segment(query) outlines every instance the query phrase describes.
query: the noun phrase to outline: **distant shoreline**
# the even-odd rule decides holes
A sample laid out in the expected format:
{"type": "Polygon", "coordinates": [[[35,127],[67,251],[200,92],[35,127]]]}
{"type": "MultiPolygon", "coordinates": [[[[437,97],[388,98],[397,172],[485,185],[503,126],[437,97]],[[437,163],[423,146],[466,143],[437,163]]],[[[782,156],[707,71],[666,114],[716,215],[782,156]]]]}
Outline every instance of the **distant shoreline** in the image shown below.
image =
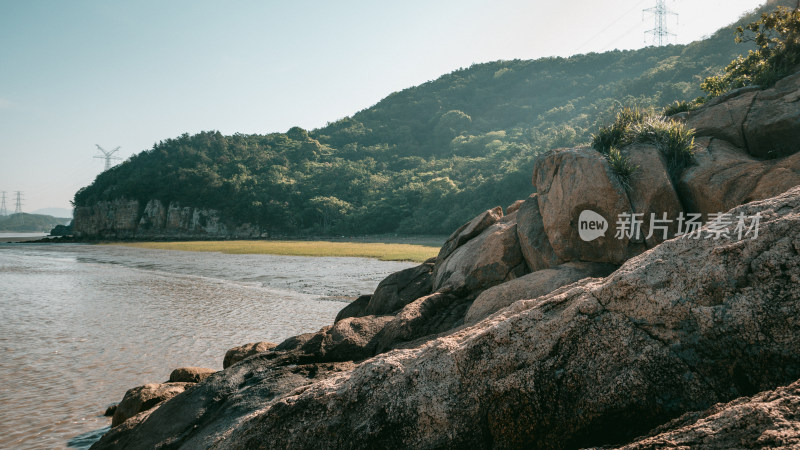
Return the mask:
{"type": "Polygon", "coordinates": [[[370,241],[368,237],[363,237],[361,242],[356,242],[342,238],[336,241],[330,240],[242,240],[220,241],[184,241],[162,242],[115,242],[105,243],[101,245],[113,245],[139,248],[177,251],[216,252],[230,254],[264,254],[321,257],[362,257],[371,258],[387,261],[405,261],[422,262],[437,255],[439,251],[439,246],[421,245],[416,243],[402,242],[380,242],[370,241]]]}

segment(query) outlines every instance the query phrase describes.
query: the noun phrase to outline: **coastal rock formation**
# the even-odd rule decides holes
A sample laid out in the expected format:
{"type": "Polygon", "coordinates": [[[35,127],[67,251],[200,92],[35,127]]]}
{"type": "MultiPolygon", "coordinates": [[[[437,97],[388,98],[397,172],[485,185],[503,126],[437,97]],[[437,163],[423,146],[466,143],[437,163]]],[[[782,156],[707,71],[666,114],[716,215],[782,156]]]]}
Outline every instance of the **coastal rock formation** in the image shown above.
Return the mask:
{"type": "Polygon", "coordinates": [[[226,369],[156,408],[139,413],[104,436],[95,448],[372,448],[376,447],[451,448],[565,448],[629,445],[629,449],[667,446],[750,447],[796,444],[800,369],[800,149],[790,131],[800,116],[798,77],[786,79],[771,90],[742,89],[683,116],[698,129],[694,166],[672,174],[658,148],[636,144],[620,149],[640,169],[625,188],[602,155],[589,148],[558,149],[538,157],[532,176],[537,192],[503,212],[500,206],[486,211],[453,232],[435,260],[389,276],[371,293],[341,310],[335,323],[225,365],[226,369]],[[678,232],[675,215],[702,213],[705,225],[697,239],[675,238],[666,240],[643,225],[642,236],[617,235],[620,214],[663,215],[672,220],[667,238],[678,232]],[[579,236],[578,216],[590,209],[609,223],[604,236],[588,241],[579,236]],[[723,229],[715,234],[707,221],[717,211],[748,220],[749,231],[738,234],[736,221],[713,224],[723,229]],[[772,154],[749,139],[760,125],[775,130],[772,154]]]}
{"type": "Polygon", "coordinates": [[[556,255],[544,230],[543,221],[538,202],[538,194],[534,193],[521,204],[517,212],[517,233],[524,259],[529,269],[533,272],[551,267],[560,263],[559,259],[556,255]]]}
{"type": "Polygon", "coordinates": [[[550,293],[561,287],[588,277],[602,277],[606,276],[615,270],[617,266],[600,263],[572,262],[546,269],[539,270],[483,291],[470,306],[464,319],[464,323],[473,324],[519,300],[526,299],[533,299],[550,293]]]}
{"type": "Polygon", "coordinates": [[[740,204],[777,195],[794,186],[800,184],[800,152],[783,158],[760,161],[753,158],[744,151],[723,140],[717,139],[702,138],[697,140],[698,148],[695,153],[696,164],[688,168],[681,177],[678,188],[686,206],[692,212],[698,212],[705,215],[722,212],[740,204]]]}
{"type": "Polygon", "coordinates": [[[460,227],[454,232],[451,235],[442,246],[436,260],[437,266],[450,256],[455,250],[469,240],[483,232],[487,228],[495,223],[503,217],[502,208],[499,206],[484,212],[460,227]]]}
{"type": "Polygon", "coordinates": [[[624,188],[616,178],[602,155],[593,149],[588,148],[555,149],[539,158],[534,165],[533,182],[536,188],[538,205],[545,234],[559,262],[579,260],[620,264],[633,255],[646,249],[643,243],[632,242],[629,237],[616,238],[610,228],[605,234],[591,241],[585,241],[579,238],[578,217],[582,211],[589,210],[609,220],[617,217],[622,213],[631,213],[631,205],[624,188]]]}
{"type": "Polygon", "coordinates": [[[80,237],[117,239],[138,238],[175,238],[198,237],[257,237],[261,235],[261,231],[249,224],[234,226],[225,223],[217,210],[187,207],[174,202],[165,207],[159,200],[149,200],[142,209],[139,202],[135,200],[118,199],[113,201],[100,201],[91,206],[76,207],[74,211],[73,232],[75,236],[80,237]]]}
{"type": "Polygon", "coordinates": [[[186,388],[193,385],[195,383],[175,382],[170,382],[161,384],[156,383],[148,384],[130,389],[127,391],[122,400],[117,406],[114,411],[111,425],[114,427],[124,422],[130,418],[142,412],[156,407],[163,402],[186,390],[186,388]]]}
{"type": "Polygon", "coordinates": [[[217,372],[216,370],[208,368],[196,367],[181,367],[173,370],[170,375],[169,380],[170,383],[181,382],[197,383],[207,378],[217,372]]]}
{"type": "Polygon", "coordinates": [[[513,214],[502,218],[479,234],[458,247],[444,259],[439,256],[434,273],[433,292],[451,292],[464,293],[477,292],[492,286],[525,274],[528,270],[523,258],[516,230],[516,215],[513,214]]]}
{"type": "Polygon", "coordinates": [[[229,349],[225,354],[223,361],[223,370],[240,361],[256,354],[265,352],[274,348],[278,345],[277,344],[264,341],[246,344],[229,349]]]}
{"type": "Polygon", "coordinates": [[[800,448],[800,421],[797,416],[800,411],[800,380],[787,386],[760,393],[754,396],[740,398],[725,404],[717,404],[705,411],[688,413],[654,430],[650,435],[618,448],[622,450],[639,450],[661,448],[696,448],[725,450],[737,448],[800,448]]]}
{"type": "Polygon", "coordinates": [[[351,367],[336,366],[329,375],[301,389],[276,391],[266,387],[272,377],[290,376],[295,367],[275,365],[284,357],[296,362],[294,354],[275,351],[259,354],[202,383],[190,392],[163,404],[131,431],[108,434],[97,445],[98,449],[125,442],[131,448],[147,448],[166,443],[203,447],[250,448],[370,447],[383,445],[426,448],[446,446],[567,448],[626,442],[682,414],[793,382],[800,377],[800,354],[792,350],[800,346],[800,187],[783,195],[735,208],[730,214],[761,215],[758,239],[672,239],[630,260],[605,279],[588,278],[536,299],[519,301],[470,327],[461,327],[434,340],[384,353],[351,367]]]}
{"type": "Polygon", "coordinates": [[[403,270],[390,275],[379,283],[364,311],[364,315],[379,315],[393,313],[415,300],[431,293],[433,280],[433,272],[435,259],[430,259],[419,266],[403,270]]]}

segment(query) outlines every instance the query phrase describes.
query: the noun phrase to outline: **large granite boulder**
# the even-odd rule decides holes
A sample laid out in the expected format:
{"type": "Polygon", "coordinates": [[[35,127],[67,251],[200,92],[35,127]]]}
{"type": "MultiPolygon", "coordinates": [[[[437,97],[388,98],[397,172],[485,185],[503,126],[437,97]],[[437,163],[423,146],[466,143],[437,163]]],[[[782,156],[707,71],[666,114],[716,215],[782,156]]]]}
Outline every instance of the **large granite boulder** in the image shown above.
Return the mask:
{"type": "Polygon", "coordinates": [[[480,234],[487,228],[495,223],[503,217],[503,213],[502,208],[498,206],[482,213],[460,227],[452,233],[442,246],[436,260],[437,265],[444,261],[448,257],[459,247],[474,237],[480,234]]]}
{"type": "Polygon", "coordinates": [[[688,413],[655,429],[650,435],[618,448],[622,450],[640,450],[665,448],[684,449],[699,448],[713,450],[777,448],[788,449],[800,449],[800,381],[796,381],[788,386],[762,392],[752,397],[743,397],[727,403],[720,403],[704,411],[688,413]]]}
{"type": "Polygon", "coordinates": [[[759,200],[777,195],[794,186],[800,185],[800,152],[781,158],[761,161],[755,159],[744,151],[720,139],[701,138],[697,140],[699,149],[695,153],[696,164],[685,171],[679,180],[678,189],[688,211],[701,213],[705,216],[714,213],[724,212],[733,207],[750,201],[759,200]]]}
{"type": "MultiPolygon", "coordinates": [[[[397,350],[377,356],[351,370],[279,398],[225,434],[225,445],[232,448],[393,447],[501,447],[568,448],[624,442],[684,413],[793,382],[800,373],[800,282],[800,261],[800,187],[783,196],[737,208],[730,213],[761,214],[759,238],[746,240],[674,239],[632,259],[606,279],[586,279],[545,298],[519,302],[478,324],[412,349],[397,350]]],[[[209,444],[217,439],[207,433],[209,441],[194,440],[209,444]]]]}
{"type": "Polygon", "coordinates": [[[528,271],[522,255],[516,229],[516,213],[503,218],[487,228],[481,233],[457,248],[446,259],[437,262],[434,273],[433,292],[450,292],[462,297],[479,291],[522,275],[528,271]]]}
{"type": "Polygon", "coordinates": [[[161,384],[157,383],[148,384],[130,389],[126,392],[122,400],[117,406],[113,414],[111,427],[114,427],[124,422],[128,419],[142,412],[156,407],[165,401],[185,391],[187,387],[194,385],[194,383],[176,382],[170,382],[161,384]]]}
{"type": "Polygon", "coordinates": [[[634,144],[624,148],[622,152],[637,169],[631,176],[630,183],[630,188],[627,192],[632,212],[636,214],[641,214],[641,237],[635,240],[639,242],[643,239],[647,248],[652,248],[667,239],[675,236],[677,231],[677,224],[675,220],[684,211],[680,200],[674,188],[665,158],[660,150],[656,146],[645,144],[634,144]],[[665,218],[671,222],[657,222],[653,219],[664,220],[665,218]],[[650,227],[654,222],[656,226],[652,231],[650,227]]]}
{"type": "Polygon", "coordinates": [[[759,92],[751,107],[747,112],[747,116],[741,128],[745,141],[745,147],[750,154],[758,158],[776,158],[796,153],[800,147],[800,71],[793,75],[782,79],[772,88],[759,92]]]}
{"type": "Polygon", "coordinates": [[[449,331],[464,323],[464,316],[472,301],[471,297],[461,297],[450,294],[438,292],[416,300],[405,307],[375,336],[374,352],[381,353],[393,348],[408,346],[412,342],[431,339],[432,335],[449,331]]]}
{"type": "Polygon", "coordinates": [[[697,136],[707,136],[724,140],[733,145],[740,148],[746,148],[746,143],[743,131],[743,126],[751,106],[755,100],[760,87],[754,86],[739,89],[716,98],[703,107],[693,111],[689,111],[686,115],[686,126],[695,129],[697,136]]]}
{"type": "Polygon", "coordinates": [[[561,287],[588,277],[605,277],[618,267],[617,266],[601,263],[569,262],[552,268],[540,270],[485,290],[473,302],[465,315],[464,322],[468,324],[473,324],[519,300],[526,299],[533,299],[550,293],[561,287]]]}
{"type": "Polygon", "coordinates": [[[521,204],[517,212],[517,234],[523,256],[530,271],[534,272],[543,269],[549,268],[562,262],[556,255],[549,241],[547,234],[544,230],[543,220],[538,203],[538,194],[534,193],[521,204]]]}
{"type": "Polygon", "coordinates": [[[224,356],[223,363],[223,369],[227,368],[246,358],[256,354],[268,351],[276,347],[278,344],[262,341],[261,342],[249,343],[229,349],[224,356]]]}
{"type": "Polygon", "coordinates": [[[435,259],[431,258],[421,265],[396,272],[390,275],[380,282],[365,309],[363,315],[382,315],[394,313],[416,299],[431,293],[433,281],[433,272],[435,259]]]}
{"type": "Polygon", "coordinates": [[[617,237],[613,229],[619,215],[631,212],[631,205],[625,190],[611,170],[605,158],[598,152],[590,148],[555,149],[538,158],[534,165],[533,183],[536,187],[538,204],[544,230],[559,262],[578,260],[619,264],[645,249],[643,243],[632,242],[629,236],[623,234],[617,237]],[[582,240],[579,235],[579,216],[587,210],[602,217],[608,224],[605,234],[590,240],[582,240]]]}

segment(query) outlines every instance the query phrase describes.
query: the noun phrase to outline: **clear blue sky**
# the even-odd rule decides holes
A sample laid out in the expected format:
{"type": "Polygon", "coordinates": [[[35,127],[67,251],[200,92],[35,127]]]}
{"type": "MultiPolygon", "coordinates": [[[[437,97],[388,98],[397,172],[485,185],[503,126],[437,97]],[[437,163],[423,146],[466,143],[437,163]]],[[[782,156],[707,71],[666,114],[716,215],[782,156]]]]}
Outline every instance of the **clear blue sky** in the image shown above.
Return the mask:
{"type": "MultiPolygon", "coordinates": [[[[655,5],[655,0],[572,1],[548,2],[515,0],[297,1],[170,1],[0,0],[0,191],[24,191],[26,212],[45,207],[68,207],[75,190],[90,183],[103,167],[94,143],[110,149],[120,145],[122,158],[152,147],[156,141],[186,133],[217,129],[225,134],[283,132],[295,124],[311,130],[372,105],[390,93],[431,80],[458,68],[500,59],[525,59],[645,46],[643,32],[654,24],[643,18],[642,9],[655,5]]],[[[667,6],[681,15],[669,23],[678,44],[694,41],[733,21],[762,2],[754,0],[667,0],[667,6]]]]}

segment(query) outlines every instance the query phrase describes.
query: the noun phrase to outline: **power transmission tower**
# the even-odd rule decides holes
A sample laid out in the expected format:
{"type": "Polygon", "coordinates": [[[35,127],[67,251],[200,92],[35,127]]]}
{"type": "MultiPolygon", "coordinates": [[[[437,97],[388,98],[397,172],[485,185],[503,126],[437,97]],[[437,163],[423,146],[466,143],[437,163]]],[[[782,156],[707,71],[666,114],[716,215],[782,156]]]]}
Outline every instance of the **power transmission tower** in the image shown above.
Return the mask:
{"type": "Polygon", "coordinates": [[[23,212],[22,209],[22,192],[20,191],[16,191],[16,201],[15,214],[20,214],[23,212]]]}
{"type": "Polygon", "coordinates": [[[2,191],[2,203],[0,203],[0,216],[7,216],[6,197],[6,191],[2,191]]]}
{"type": "Polygon", "coordinates": [[[676,36],[675,34],[670,32],[667,25],[667,18],[671,15],[675,16],[677,21],[678,14],[668,9],[665,4],[665,0],[656,0],[656,6],[643,10],[644,13],[652,14],[654,18],[654,28],[645,32],[645,42],[647,42],[647,37],[648,35],[652,36],[651,41],[652,45],[661,46],[668,42],[670,37],[676,36]]]}
{"type": "Polygon", "coordinates": [[[94,156],[94,158],[105,159],[105,166],[104,171],[110,170],[111,165],[111,160],[119,160],[122,158],[111,156],[121,148],[119,146],[114,149],[110,151],[107,151],[97,144],[96,143],[96,147],[103,153],[102,157],[101,155],[94,156]]]}

